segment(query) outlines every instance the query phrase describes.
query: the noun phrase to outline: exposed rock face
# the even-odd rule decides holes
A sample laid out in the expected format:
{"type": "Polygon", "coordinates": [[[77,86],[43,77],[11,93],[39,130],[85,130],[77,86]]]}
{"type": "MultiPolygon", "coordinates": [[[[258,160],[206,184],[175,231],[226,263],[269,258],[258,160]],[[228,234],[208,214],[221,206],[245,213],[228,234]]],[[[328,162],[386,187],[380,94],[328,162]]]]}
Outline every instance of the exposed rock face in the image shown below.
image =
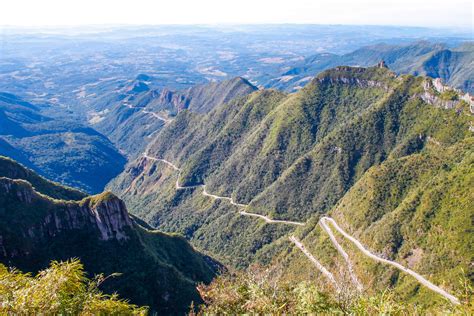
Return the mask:
{"type": "Polygon", "coordinates": [[[169,104],[171,107],[171,109],[177,109],[178,112],[183,110],[187,108],[189,106],[190,100],[187,96],[179,92],[175,92],[165,88],[161,92],[158,98],[158,104],[164,105],[169,104]]]}
{"type": "Polygon", "coordinates": [[[318,75],[313,81],[330,86],[335,85],[344,85],[362,88],[380,88],[386,91],[391,90],[389,83],[393,81],[393,79],[397,79],[397,75],[386,67],[381,67],[386,64],[379,63],[379,64],[372,67],[365,68],[361,67],[341,66],[328,70],[318,75]]]}
{"type": "Polygon", "coordinates": [[[437,78],[432,80],[428,79],[423,83],[424,93],[420,97],[426,102],[432,105],[440,107],[447,109],[451,109],[458,105],[461,100],[465,102],[469,105],[469,109],[471,113],[474,113],[474,97],[467,93],[463,93],[461,90],[450,87],[443,84],[441,79],[437,78]],[[452,91],[458,95],[458,100],[443,100],[439,95],[446,92],[450,92],[452,91]]]}
{"type": "Polygon", "coordinates": [[[176,113],[186,109],[196,112],[206,113],[211,110],[217,105],[228,102],[234,98],[247,95],[257,90],[250,82],[243,78],[238,77],[233,79],[221,82],[214,82],[207,84],[194,86],[183,91],[172,91],[168,89],[164,89],[160,92],[152,91],[148,106],[155,110],[161,111],[165,110],[176,113]]]}
{"type": "Polygon", "coordinates": [[[104,240],[116,239],[118,240],[127,239],[126,228],[132,226],[132,222],[126,209],[125,203],[112,194],[108,199],[101,201],[94,205],[82,205],[81,211],[94,216],[94,222],[101,234],[101,239],[104,240]]]}
{"type": "Polygon", "coordinates": [[[345,84],[350,85],[357,86],[361,88],[374,87],[387,88],[385,84],[383,82],[379,82],[374,80],[362,80],[357,78],[345,77],[332,78],[330,77],[322,77],[324,78],[320,78],[316,79],[321,83],[332,84],[345,84]]]}
{"type": "Polygon", "coordinates": [[[243,78],[233,78],[235,79],[193,86],[185,90],[174,91],[167,89],[152,89],[134,93],[124,90],[120,92],[120,96],[116,96],[110,101],[113,106],[108,108],[109,112],[105,113],[100,122],[95,123],[95,128],[109,137],[124,154],[134,157],[143,152],[148,142],[153,139],[163,127],[171,122],[174,116],[185,110],[197,113],[206,113],[218,106],[235,98],[246,96],[257,90],[249,81],[243,78]]]}
{"type": "Polygon", "coordinates": [[[143,226],[140,220],[129,216],[124,203],[114,195],[107,192],[93,196],[83,196],[75,191],[43,179],[12,160],[0,158],[0,264],[35,274],[49,266],[52,261],[62,261],[77,257],[84,265],[85,271],[91,276],[100,274],[107,275],[120,272],[121,276],[107,281],[100,287],[107,294],[116,293],[135,304],[149,306],[152,314],[167,315],[180,315],[188,312],[191,301],[200,304],[202,301],[196,289],[196,284],[210,282],[219,268],[216,263],[193,250],[184,238],[155,231],[150,227],[143,226]],[[14,174],[23,178],[10,178],[14,174]]]}
{"type": "MultiPolygon", "coordinates": [[[[0,199],[1,205],[16,205],[15,209],[8,208],[8,212],[0,210],[0,217],[18,218],[19,225],[15,229],[31,244],[44,241],[61,233],[72,230],[84,230],[97,235],[100,240],[128,240],[127,231],[133,224],[128,214],[124,202],[112,194],[108,193],[86,198],[81,201],[70,201],[54,200],[35,191],[29,182],[22,180],[1,177],[0,182],[0,199]],[[34,218],[31,220],[27,217],[34,218]]],[[[0,230],[0,253],[7,257],[18,255],[18,249],[28,252],[28,247],[14,248],[3,241],[7,238],[0,230]]]]}
{"type": "Polygon", "coordinates": [[[437,78],[432,81],[432,83],[433,85],[436,90],[441,93],[446,91],[448,87],[444,86],[440,78],[437,78]]]}

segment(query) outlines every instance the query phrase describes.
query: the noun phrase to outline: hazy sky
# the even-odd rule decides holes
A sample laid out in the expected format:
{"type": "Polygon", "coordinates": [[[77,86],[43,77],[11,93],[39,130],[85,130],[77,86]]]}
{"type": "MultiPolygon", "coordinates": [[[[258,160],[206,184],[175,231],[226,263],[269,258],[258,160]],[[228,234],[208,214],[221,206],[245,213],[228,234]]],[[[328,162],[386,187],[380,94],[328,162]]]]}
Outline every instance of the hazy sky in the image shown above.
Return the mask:
{"type": "Polygon", "coordinates": [[[0,25],[18,25],[27,26],[50,25],[118,24],[222,24],[287,23],[346,24],[368,24],[391,25],[473,27],[473,0],[467,0],[25,0],[2,0],[0,4],[0,25]]]}

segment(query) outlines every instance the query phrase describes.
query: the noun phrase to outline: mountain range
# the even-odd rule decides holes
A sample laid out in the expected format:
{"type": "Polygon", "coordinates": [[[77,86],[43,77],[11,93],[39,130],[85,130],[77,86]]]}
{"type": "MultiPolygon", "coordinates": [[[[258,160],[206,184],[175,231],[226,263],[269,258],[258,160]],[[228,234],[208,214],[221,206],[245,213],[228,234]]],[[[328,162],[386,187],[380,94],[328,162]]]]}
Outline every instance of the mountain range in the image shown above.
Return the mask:
{"type": "Polygon", "coordinates": [[[388,67],[397,73],[429,76],[433,78],[441,78],[444,83],[470,93],[474,93],[474,47],[471,41],[453,48],[448,47],[444,44],[421,41],[407,44],[379,44],[363,47],[347,54],[341,55],[326,53],[321,53],[310,56],[291,66],[284,72],[264,84],[267,87],[273,87],[290,91],[300,89],[316,74],[326,69],[340,65],[359,66],[368,66],[376,64],[379,60],[384,60],[388,67]]]}
{"type": "Polygon", "coordinates": [[[115,104],[108,107],[107,113],[105,113],[93,122],[94,127],[106,135],[124,152],[131,156],[143,150],[145,146],[162,127],[171,122],[176,115],[183,110],[187,110],[198,113],[206,113],[218,105],[228,102],[234,98],[249,94],[258,89],[245,79],[239,77],[231,80],[194,86],[183,91],[172,91],[168,89],[159,90],[148,88],[146,81],[147,77],[139,77],[122,90],[115,104]]]}
{"type": "MultiPolygon", "coordinates": [[[[474,169],[474,72],[472,40],[459,33],[434,40],[421,29],[406,29],[402,38],[395,27],[371,27],[293,26],[266,26],[258,36],[249,32],[260,27],[143,27],[106,30],[100,39],[91,35],[5,35],[4,55],[0,60],[0,92],[0,110],[0,278],[31,284],[70,266],[86,276],[74,284],[98,283],[90,289],[103,303],[124,299],[160,315],[200,314],[472,314],[474,280],[473,249],[474,169]],[[413,42],[411,36],[428,40],[413,42]]],[[[76,300],[68,291],[55,296],[76,300]]],[[[0,297],[12,296],[0,285],[0,297]]]]}
{"type": "MultiPolygon", "coordinates": [[[[455,278],[473,276],[470,260],[472,237],[465,219],[473,208],[470,186],[472,182],[472,99],[429,78],[409,75],[398,76],[381,64],[376,67],[338,67],[323,72],[297,93],[288,94],[274,90],[260,90],[218,106],[206,114],[182,111],[156,135],[142,156],[129,163],[124,172],[107,186],[126,201],[133,213],[158,229],[182,233],[196,246],[229,266],[243,269],[254,263],[267,264],[277,261],[283,264],[292,277],[310,278],[315,272],[313,264],[288,238],[296,236],[333,271],[339,270],[342,265],[317,224],[324,215],[329,214],[374,252],[418,271],[453,292],[461,291],[455,278]],[[439,241],[439,236],[450,236],[448,240],[439,241]]],[[[351,249],[351,258],[357,258],[355,269],[367,291],[391,286],[406,299],[433,306],[443,302],[443,298],[424,288],[408,276],[365,259],[351,249]]]]}

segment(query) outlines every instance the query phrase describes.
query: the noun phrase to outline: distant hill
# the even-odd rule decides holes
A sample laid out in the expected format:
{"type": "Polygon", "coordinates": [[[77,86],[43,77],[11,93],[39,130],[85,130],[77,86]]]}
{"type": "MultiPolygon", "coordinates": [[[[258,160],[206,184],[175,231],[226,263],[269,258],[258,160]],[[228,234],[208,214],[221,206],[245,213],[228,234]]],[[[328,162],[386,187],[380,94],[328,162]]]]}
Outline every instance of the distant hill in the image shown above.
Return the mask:
{"type": "MultiPolygon", "coordinates": [[[[314,265],[288,238],[293,235],[300,237],[311,253],[323,262],[338,278],[341,267],[338,253],[317,223],[322,215],[329,214],[338,220],[339,224],[359,238],[373,251],[387,258],[399,261],[452,292],[459,293],[463,288],[455,280],[464,277],[473,282],[471,260],[473,235],[464,219],[472,217],[473,206],[469,188],[472,181],[471,162],[473,153],[472,140],[474,120],[470,107],[474,103],[464,95],[429,78],[409,75],[398,76],[382,65],[366,68],[342,66],[324,71],[297,93],[288,94],[273,90],[260,90],[217,107],[207,114],[184,111],[158,133],[148,148],[147,155],[130,162],[123,173],[109,184],[109,188],[129,203],[132,212],[154,226],[164,230],[183,232],[194,245],[201,247],[223,262],[235,267],[246,267],[256,262],[268,264],[277,262],[283,264],[290,278],[301,280],[323,278],[314,265]],[[441,241],[439,236],[447,236],[449,244],[441,241]],[[263,221],[263,216],[280,222],[263,221]]],[[[444,299],[395,269],[375,263],[344,242],[351,258],[357,256],[357,271],[367,291],[391,287],[405,300],[433,306],[444,299]]]]}
{"type": "Polygon", "coordinates": [[[474,43],[469,43],[455,49],[445,49],[439,50],[433,53],[427,58],[422,60],[422,64],[419,66],[409,71],[416,74],[426,75],[435,78],[440,78],[449,85],[463,90],[472,94],[474,93],[474,43]]]}
{"type": "Polygon", "coordinates": [[[75,186],[89,192],[96,193],[102,191],[106,183],[121,171],[126,161],[123,155],[119,153],[108,139],[93,129],[75,121],[56,119],[43,115],[39,107],[27,102],[12,94],[0,92],[0,154],[10,156],[43,175],[62,183],[75,186]]]}
{"type": "Polygon", "coordinates": [[[195,287],[198,282],[208,282],[214,277],[216,266],[215,262],[192,249],[184,238],[151,230],[142,226],[129,215],[124,203],[120,199],[108,192],[93,196],[86,196],[79,192],[48,181],[10,159],[0,157],[0,262],[10,267],[15,267],[25,271],[36,272],[49,266],[50,261],[77,258],[81,260],[90,276],[101,273],[107,276],[117,272],[117,276],[108,278],[101,286],[102,290],[109,293],[118,292],[122,298],[128,299],[137,304],[150,306],[152,311],[162,314],[182,314],[187,312],[192,301],[198,303],[202,301],[195,287]]]}
{"type": "Polygon", "coordinates": [[[467,43],[455,48],[449,48],[443,44],[422,41],[413,43],[398,45],[380,44],[363,47],[345,55],[340,55],[321,53],[308,57],[303,61],[297,63],[278,77],[268,81],[264,86],[277,88],[291,91],[301,88],[315,75],[325,70],[339,65],[358,66],[366,67],[374,64],[383,59],[389,68],[398,73],[403,74],[425,75],[435,78],[441,78],[445,84],[461,89],[466,92],[474,93],[474,47],[473,43],[467,43]]]}
{"type": "Polygon", "coordinates": [[[171,121],[180,112],[186,110],[198,113],[207,113],[218,105],[228,102],[234,98],[249,94],[258,89],[245,79],[239,77],[234,79],[200,85],[181,91],[172,91],[168,89],[158,90],[145,89],[147,83],[142,80],[148,78],[142,74],[128,86],[124,88],[121,94],[109,109],[96,122],[91,121],[92,125],[107,136],[124,152],[132,156],[140,152],[158,131],[171,121]]]}

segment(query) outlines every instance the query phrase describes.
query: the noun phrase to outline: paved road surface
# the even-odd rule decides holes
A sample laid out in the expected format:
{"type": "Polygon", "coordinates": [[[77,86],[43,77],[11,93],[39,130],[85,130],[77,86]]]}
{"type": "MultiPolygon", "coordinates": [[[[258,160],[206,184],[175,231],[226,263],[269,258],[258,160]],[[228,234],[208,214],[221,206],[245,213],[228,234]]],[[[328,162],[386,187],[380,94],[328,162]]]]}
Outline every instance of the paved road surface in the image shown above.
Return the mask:
{"type": "MultiPolygon", "coordinates": [[[[236,202],[230,197],[219,196],[214,194],[208,193],[206,189],[206,185],[181,186],[179,183],[179,175],[177,181],[176,179],[175,188],[178,190],[192,189],[200,187],[204,188],[203,189],[202,194],[213,199],[223,200],[227,200],[231,204],[240,208],[247,208],[249,205],[241,204],[236,202]]],[[[248,216],[260,218],[264,220],[265,222],[270,223],[293,225],[303,226],[306,224],[300,222],[281,220],[275,220],[263,215],[244,211],[240,211],[239,213],[244,216],[248,216]]],[[[149,156],[147,152],[142,155],[147,159],[155,161],[160,161],[166,164],[175,170],[180,172],[182,170],[171,162],[164,159],[149,156]]]]}
{"type": "Polygon", "coordinates": [[[337,250],[345,260],[349,273],[353,282],[358,290],[358,291],[362,291],[363,290],[363,286],[362,285],[359,281],[353,269],[352,263],[348,255],[339,243],[332,232],[331,228],[326,224],[326,219],[322,218],[319,222],[320,225],[323,229],[329,236],[331,241],[337,250]]]}
{"type": "Polygon", "coordinates": [[[416,278],[419,282],[433,291],[438,293],[449,300],[455,304],[460,304],[459,300],[455,297],[429,281],[419,274],[410,269],[403,266],[397,262],[382,258],[374,254],[368,250],[355,238],[344,231],[335,221],[335,220],[329,217],[324,217],[319,221],[327,223],[326,222],[331,223],[334,228],[346,238],[352,242],[362,253],[371,258],[377,261],[391,265],[402,271],[407,273],[416,278]]]}
{"type": "Polygon", "coordinates": [[[305,247],[295,236],[290,236],[290,241],[292,241],[306,256],[316,267],[331,283],[339,293],[340,287],[336,281],[332,273],[330,272],[317,260],[314,257],[305,247]]]}
{"type": "Polygon", "coordinates": [[[156,113],[145,110],[144,109],[144,107],[136,107],[127,102],[123,103],[123,105],[131,109],[142,109],[144,110],[141,110],[142,113],[151,115],[158,119],[163,121],[167,124],[173,121],[172,119],[169,119],[161,116],[156,113]]]}
{"type": "MultiPolygon", "coordinates": [[[[458,299],[432,283],[419,274],[410,269],[405,267],[398,263],[378,256],[368,250],[355,238],[347,233],[330,217],[322,217],[318,223],[329,236],[331,241],[339,253],[341,254],[345,261],[353,282],[360,292],[364,288],[357,278],[353,269],[352,263],[348,255],[336,239],[329,224],[330,224],[340,233],[346,238],[350,240],[363,254],[379,262],[391,265],[400,270],[412,276],[425,286],[446,298],[455,304],[460,304],[458,299]]],[[[177,180],[175,185],[177,190],[190,189],[200,187],[204,188],[202,194],[214,199],[227,200],[233,205],[243,209],[238,212],[242,215],[259,218],[270,224],[286,224],[291,225],[304,226],[306,223],[292,221],[280,220],[274,220],[264,215],[246,212],[244,209],[248,207],[248,205],[235,202],[231,197],[225,197],[212,194],[207,192],[205,185],[185,186],[181,186],[177,180]]],[[[324,274],[339,292],[340,288],[332,274],[318,261],[314,257],[294,235],[289,238],[321,272],[324,274]]],[[[150,156],[146,152],[142,155],[147,159],[163,162],[175,170],[180,172],[181,170],[171,162],[164,159],[155,158],[150,156]]]]}

